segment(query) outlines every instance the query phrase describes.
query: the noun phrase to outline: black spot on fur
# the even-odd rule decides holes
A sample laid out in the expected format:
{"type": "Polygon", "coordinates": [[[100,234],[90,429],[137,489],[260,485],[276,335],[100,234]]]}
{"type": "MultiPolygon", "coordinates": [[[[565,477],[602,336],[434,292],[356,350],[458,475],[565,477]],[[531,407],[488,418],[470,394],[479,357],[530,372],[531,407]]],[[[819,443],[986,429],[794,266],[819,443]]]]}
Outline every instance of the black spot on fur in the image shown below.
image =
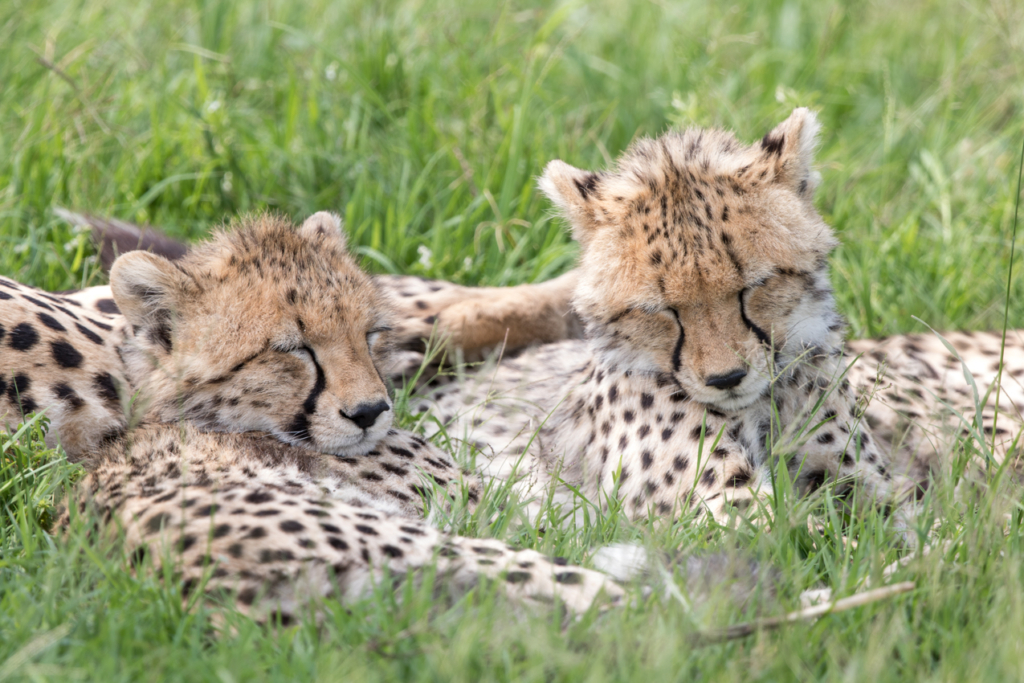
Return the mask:
{"type": "Polygon", "coordinates": [[[10,347],[15,350],[20,351],[29,351],[39,340],[39,336],[35,329],[31,324],[23,322],[14,327],[10,334],[10,347]]]}
{"type": "Polygon", "coordinates": [[[259,554],[258,561],[261,563],[267,563],[287,561],[291,561],[295,559],[294,555],[290,550],[284,549],[273,550],[271,549],[262,549],[259,554]]]}
{"type": "Polygon", "coordinates": [[[293,533],[302,531],[306,528],[300,522],[293,520],[286,520],[280,523],[279,527],[283,532],[293,533]]]}
{"type": "Polygon", "coordinates": [[[505,578],[508,583],[522,583],[530,580],[532,575],[528,572],[520,571],[511,571],[507,573],[505,578]]]}
{"type": "Polygon", "coordinates": [[[726,486],[734,488],[741,488],[747,485],[751,481],[752,477],[751,473],[746,470],[739,470],[731,477],[726,481],[726,486]]]}
{"type": "Polygon", "coordinates": [[[365,535],[377,536],[378,532],[372,527],[365,525],[355,525],[356,530],[365,535]]]}
{"type": "Polygon", "coordinates": [[[395,558],[399,558],[404,557],[404,551],[397,547],[392,545],[384,545],[380,548],[382,552],[389,557],[395,558]]]}
{"type": "Polygon", "coordinates": [[[329,536],[328,539],[328,544],[333,548],[337,550],[344,551],[349,549],[349,545],[342,539],[335,536],[329,536]]]}
{"type": "Polygon", "coordinates": [[[12,404],[20,406],[23,416],[27,414],[35,411],[38,406],[32,398],[26,394],[31,385],[31,378],[24,374],[17,374],[7,389],[7,395],[9,400],[12,404]]]}
{"type": "Polygon", "coordinates": [[[58,398],[68,403],[72,410],[80,409],[86,402],[66,383],[61,383],[53,386],[53,391],[58,398]]]}
{"type": "Polygon", "coordinates": [[[83,355],[69,343],[65,341],[53,341],[51,344],[51,351],[54,361],[61,367],[71,369],[80,367],[84,359],[83,355]]]}
{"type": "Polygon", "coordinates": [[[261,490],[257,490],[247,495],[244,499],[245,502],[253,504],[262,504],[274,500],[274,496],[269,492],[261,490]]]}
{"type": "Polygon", "coordinates": [[[29,296],[22,294],[23,298],[39,307],[49,311],[53,311],[53,308],[49,305],[39,300],[29,296]]]}
{"type": "Polygon", "coordinates": [[[93,375],[93,385],[100,397],[112,408],[119,413],[121,409],[120,401],[114,379],[110,374],[104,372],[93,375]]]}
{"type": "Polygon", "coordinates": [[[37,313],[37,317],[44,325],[53,330],[60,332],[65,332],[66,328],[57,320],[52,316],[46,313],[37,313]]]}
{"type": "Polygon", "coordinates": [[[103,345],[103,339],[94,332],[81,324],[76,322],[75,325],[81,334],[94,343],[99,345],[103,345]]]}
{"type": "Polygon", "coordinates": [[[101,299],[96,302],[96,308],[100,311],[107,314],[116,315],[121,313],[115,301],[109,297],[104,299],[101,299]]]}
{"type": "Polygon", "coordinates": [[[93,325],[105,331],[112,331],[112,326],[97,321],[90,318],[86,318],[87,321],[93,325]]]}
{"type": "Polygon", "coordinates": [[[388,449],[394,454],[404,458],[414,458],[414,454],[410,451],[406,449],[393,446],[388,446],[388,449]]]}
{"type": "Polygon", "coordinates": [[[153,515],[146,523],[146,530],[150,533],[158,533],[162,527],[170,524],[173,518],[169,513],[164,512],[160,512],[153,515]]]}
{"type": "Polygon", "coordinates": [[[578,572],[561,572],[555,574],[555,580],[557,583],[569,585],[577,585],[583,583],[583,575],[578,572]]]}
{"type": "Polygon", "coordinates": [[[176,545],[178,552],[185,552],[193,546],[197,540],[195,536],[190,534],[187,534],[180,537],[176,545]]]}

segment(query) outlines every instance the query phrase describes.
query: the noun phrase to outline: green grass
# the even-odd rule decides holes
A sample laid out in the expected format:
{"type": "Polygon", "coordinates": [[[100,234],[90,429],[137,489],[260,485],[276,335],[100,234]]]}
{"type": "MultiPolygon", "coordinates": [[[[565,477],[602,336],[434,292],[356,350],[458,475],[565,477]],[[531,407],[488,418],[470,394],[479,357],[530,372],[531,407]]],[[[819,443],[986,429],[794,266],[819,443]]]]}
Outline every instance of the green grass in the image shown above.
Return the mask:
{"type": "MultiPolygon", "coordinates": [[[[269,207],[298,218],[320,209],[340,209],[365,266],[378,272],[409,272],[473,283],[506,284],[544,279],[570,267],[576,250],[533,184],[544,163],[556,157],[582,167],[605,167],[633,138],[675,125],[722,125],[753,141],[800,104],[818,108],[824,126],[818,206],[845,241],[834,257],[834,285],[855,336],[925,330],[911,315],[939,329],[1001,327],[1024,115],[1024,6],[1007,0],[876,2],[576,2],[550,7],[520,3],[287,1],[7,0],[0,10],[0,273],[52,290],[103,282],[85,238],[54,217],[52,207],[65,206],[157,225],[178,236],[195,239],[237,212],[269,207]]],[[[694,648],[695,629],[748,619],[743,606],[719,599],[689,611],[673,599],[638,598],[633,607],[563,625],[557,614],[517,612],[486,588],[452,604],[435,605],[429,591],[409,589],[400,602],[385,592],[292,629],[265,628],[216,607],[181,604],[174,582],[130,571],[118,545],[76,529],[64,540],[44,533],[50,499],[75,473],[29,429],[0,459],[0,680],[395,680],[724,680],[1004,680],[1024,677],[1018,634],[1024,631],[1024,518],[1020,490],[996,475],[976,492],[956,500],[949,483],[931,491],[921,523],[936,519],[935,539],[953,541],[950,550],[910,564],[895,576],[919,584],[911,595],[726,645],[694,648]],[[228,623],[221,632],[210,626],[214,610],[228,623]]],[[[897,557],[894,532],[883,518],[868,514],[844,528],[828,501],[782,502],[772,530],[716,530],[696,525],[628,524],[616,511],[594,516],[585,528],[523,528],[494,491],[476,516],[456,514],[455,527],[583,560],[604,542],[633,539],[686,554],[728,549],[779,567],[779,597],[761,606],[766,614],[792,608],[800,590],[823,583],[845,593],[897,557]],[[808,509],[822,527],[807,528],[808,509]]],[[[1024,280],[1016,278],[1009,297],[1009,325],[1024,326],[1024,280]]]]}

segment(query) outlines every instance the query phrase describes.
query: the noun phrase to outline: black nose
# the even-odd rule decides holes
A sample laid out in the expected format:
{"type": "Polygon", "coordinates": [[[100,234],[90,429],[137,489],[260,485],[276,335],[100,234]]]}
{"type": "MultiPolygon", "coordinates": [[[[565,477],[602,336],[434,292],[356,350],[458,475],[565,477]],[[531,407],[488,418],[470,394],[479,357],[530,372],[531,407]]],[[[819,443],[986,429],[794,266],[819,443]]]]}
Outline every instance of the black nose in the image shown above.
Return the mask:
{"type": "Polygon", "coordinates": [[[705,382],[706,386],[722,389],[730,389],[738,386],[748,373],[743,368],[724,374],[708,377],[705,382]]]}
{"type": "Polygon", "coordinates": [[[341,415],[355,423],[359,428],[364,429],[371,427],[379,416],[381,414],[389,409],[387,402],[381,400],[375,403],[368,403],[360,404],[353,413],[349,414],[341,410],[341,415]]]}

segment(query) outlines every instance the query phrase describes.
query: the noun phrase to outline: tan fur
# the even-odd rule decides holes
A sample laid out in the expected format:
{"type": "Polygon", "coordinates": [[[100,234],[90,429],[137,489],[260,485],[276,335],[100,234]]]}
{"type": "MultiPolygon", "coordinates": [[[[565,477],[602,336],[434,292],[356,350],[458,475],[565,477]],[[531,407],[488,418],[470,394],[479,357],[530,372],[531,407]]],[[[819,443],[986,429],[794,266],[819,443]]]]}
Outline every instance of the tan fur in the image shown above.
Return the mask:
{"type": "Polygon", "coordinates": [[[887,462],[861,423],[849,382],[843,381],[842,320],[834,310],[826,257],[837,242],[810,202],[817,176],[810,165],[818,125],[810,111],[798,109],[759,143],[747,146],[722,131],[689,130],[635,143],[611,172],[591,173],[552,161],[539,184],[568,218],[582,251],[573,305],[586,326],[587,342],[569,341],[522,355],[457,386],[443,389],[434,406],[452,432],[481,447],[490,460],[485,471],[500,478],[527,475],[522,485],[535,494],[555,473],[596,500],[618,495],[632,514],[681,514],[698,507],[724,520],[731,505],[742,505],[770,490],[772,458],[782,458],[802,491],[829,481],[861,484],[872,499],[892,500],[906,485],[893,480],[887,462]]]}
{"type": "MultiPolygon", "coordinates": [[[[417,435],[391,428],[391,401],[378,367],[391,365],[388,337],[391,311],[383,295],[347,254],[338,218],[317,213],[297,230],[281,219],[264,216],[242,222],[173,263],[153,254],[132,251],[116,261],[111,273],[113,297],[123,315],[97,319],[79,302],[0,280],[0,318],[8,344],[0,351],[11,370],[8,419],[45,407],[53,417],[51,434],[92,471],[77,490],[78,510],[94,509],[107,525],[122,526],[133,559],[148,554],[158,566],[170,561],[188,590],[228,591],[242,608],[261,616],[274,609],[289,619],[317,596],[357,597],[387,575],[394,578],[433,563],[451,587],[463,588],[484,578],[497,579],[511,597],[532,601],[562,600],[572,610],[586,610],[600,595],[618,601],[623,592],[604,575],[492,541],[449,536],[417,520],[436,487],[448,498],[478,499],[479,483],[463,474],[447,455],[417,435]],[[370,417],[357,411],[368,404],[380,408],[370,417]]],[[[91,291],[85,295],[99,307],[109,307],[91,291]]]]}
{"type": "MultiPolygon", "coordinates": [[[[574,611],[586,610],[600,598],[614,604],[624,592],[603,574],[553,561],[534,551],[517,551],[498,541],[449,536],[421,521],[388,514],[376,508],[341,501],[338,494],[348,488],[360,467],[354,459],[336,459],[278,442],[267,434],[219,434],[200,431],[191,426],[151,425],[133,430],[125,439],[107,445],[98,456],[99,466],[82,484],[81,511],[91,508],[103,518],[124,528],[127,547],[136,564],[146,555],[157,566],[169,561],[180,576],[186,596],[194,591],[233,596],[241,609],[262,617],[275,613],[288,620],[301,614],[311,599],[329,597],[352,600],[366,595],[387,576],[392,582],[421,567],[434,564],[445,586],[460,592],[484,579],[496,579],[511,598],[544,603],[557,598],[574,611]]],[[[382,450],[416,450],[415,459],[438,457],[437,450],[408,433],[395,433],[380,444],[382,450]]],[[[429,485],[426,473],[415,474],[413,455],[398,464],[413,470],[396,483],[419,501],[414,481],[429,485]]]]}
{"type": "Polygon", "coordinates": [[[149,410],[163,421],[183,416],[213,429],[270,431],[289,443],[305,443],[322,452],[357,455],[367,452],[390,427],[393,415],[387,389],[375,366],[373,354],[384,356],[391,322],[390,314],[371,279],[359,270],[347,253],[337,217],[315,224],[308,222],[297,232],[268,217],[248,230],[222,233],[174,264],[146,252],[130,252],[116,261],[111,272],[111,289],[133,332],[123,354],[132,382],[153,402],[149,410]],[[374,405],[384,409],[368,428],[362,429],[349,418],[374,405]]]}

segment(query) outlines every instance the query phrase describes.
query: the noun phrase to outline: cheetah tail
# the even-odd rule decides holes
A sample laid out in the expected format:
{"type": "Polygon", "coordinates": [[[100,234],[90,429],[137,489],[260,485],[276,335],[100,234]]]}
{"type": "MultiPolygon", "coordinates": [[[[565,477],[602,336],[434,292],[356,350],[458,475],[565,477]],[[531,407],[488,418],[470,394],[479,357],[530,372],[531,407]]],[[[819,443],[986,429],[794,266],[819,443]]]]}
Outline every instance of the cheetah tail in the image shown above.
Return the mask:
{"type": "Polygon", "coordinates": [[[171,260],[178,259],[185,255],[187,249],[186,245],[167,236],[155,228],[139,226],[113,218],[108,219],[80,213],[61,208],[54,208],[54,214],[74,225],[89,228],[93,240],[99,252],[102,268],[108,273],[113,262],[119,255],[132,250],[141,250],[150,251],[171,260]]]}

